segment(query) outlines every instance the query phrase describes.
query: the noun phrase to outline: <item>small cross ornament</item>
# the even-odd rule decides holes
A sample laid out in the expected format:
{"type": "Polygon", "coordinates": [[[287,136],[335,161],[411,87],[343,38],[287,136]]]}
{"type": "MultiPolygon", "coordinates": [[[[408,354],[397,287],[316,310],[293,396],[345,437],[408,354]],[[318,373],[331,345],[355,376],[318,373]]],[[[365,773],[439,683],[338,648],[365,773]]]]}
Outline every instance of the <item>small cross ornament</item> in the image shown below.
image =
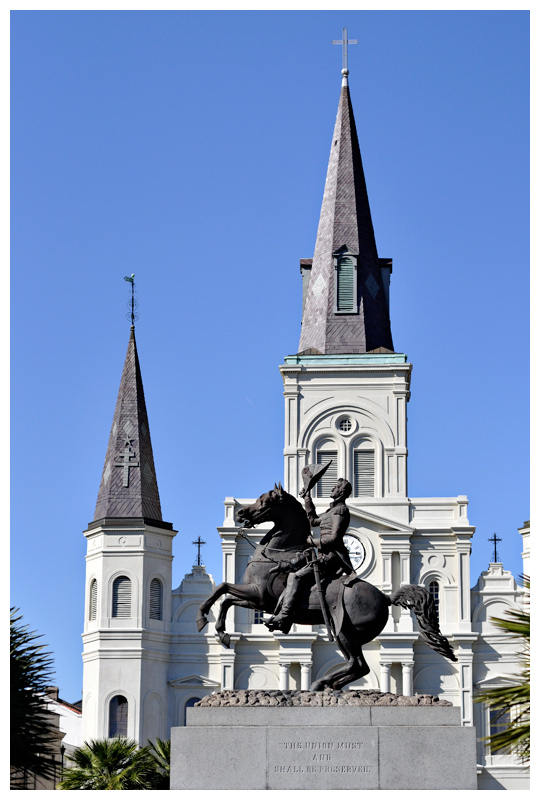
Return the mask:
{"type": "Polygon", "coordinates": [[[342,28],[342,40],[333,40],[332,44],[337,45],[342,45],[343,48],[342,53],[342,68],[348,72],[348,44],[357,44],[359,40],[349,40],[347,37],[347,28],[342,28]]]}
{"type": "Polygon", "coordinates": [[[494,563],[499,563],[497,557],[497,543],[502,541],[502,538],[498,537],[496,533],[494,533],[492,538],[488,539],[488,541],[493,542],[494,546],[493,564],[494,563]]]}
{"type": "Polygon", "coordinates": [[[197,540],[193,541],[192,544],[196,545],[198,550],[197,556],[196,563],[197,566],[201,566],[203,562],[202,563],[201,551],[201,547],[206,544],[206,542],[202,540],[200,536],[198,536],[197,540]]]}

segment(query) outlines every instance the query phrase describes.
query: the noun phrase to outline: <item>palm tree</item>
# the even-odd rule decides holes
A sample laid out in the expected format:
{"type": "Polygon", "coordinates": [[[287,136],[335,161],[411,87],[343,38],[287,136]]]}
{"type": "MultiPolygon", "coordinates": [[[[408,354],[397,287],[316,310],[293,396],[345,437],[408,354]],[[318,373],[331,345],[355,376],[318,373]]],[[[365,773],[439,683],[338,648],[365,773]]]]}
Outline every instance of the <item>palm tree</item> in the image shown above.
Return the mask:
{"type": "Polygon", "coordinates": [[[170,740],[164,740],[157,738],[155,742],[149,741],[150,752],[154,759],[156,764],[156,771],[154,788],[159,789],[170,789],[170,769],[171,747],[170,740]]]}
{"type": "Polygon", "coordinates": [[[156,762],[148,747],[139,748],[135,741],[120,737],[111,739],[93,740],[76,749],[68,758],[75,764],[63,770],[63,778],[57,788],[65,790],[120,790],[131,789],[138,790],[155,788],[156,772],[156,762]]]}
{"type": "Polygon", "coordinates": [[[52,658],[37,641],[42,636],[28,630],[28,625],[21,625],[22,615],[17,616],[19,609],[11,608],[10,622],[10,744],[11,788],[25,788],[28,772],[43,778],[52,778],[54,769],[53,762],[55,734],[56,730],[48,713],[44,695],[53,675],[52,658]]]}
{"type": "MultiPolygon", "coordinates": [[[[510,717],[510,722],[502,729],[484,739],[493,751],[514,749],[526,764],[530,758],[530,610],[509,610],[504,618],[491,617],[492,621],[502,630],[521,641],[523,648],[519,656],[523,667],[514,685],[489,689],[475,697],[475,702],[483,702],[491,709],[497,712],[494,716],[494,721],[501,720],[504,714],[510,717]]],[[[522,575],[523,587],[530,591],[530,578],[522,575]]]]}

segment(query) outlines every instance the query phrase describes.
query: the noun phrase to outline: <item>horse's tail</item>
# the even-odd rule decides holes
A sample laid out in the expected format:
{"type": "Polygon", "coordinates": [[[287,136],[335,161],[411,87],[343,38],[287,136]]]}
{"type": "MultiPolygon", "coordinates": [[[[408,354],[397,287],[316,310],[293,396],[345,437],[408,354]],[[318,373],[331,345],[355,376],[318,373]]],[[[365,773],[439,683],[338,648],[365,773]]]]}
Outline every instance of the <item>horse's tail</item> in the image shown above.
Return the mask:
{"type": "Polygon", "coordinates": [[[421,634],[427,645],[440,654],[452,661],[458,661],[449,642],[441,633],[439,626],[436,607],[433,598],[425,588],[417,585],[402,585],[389,599],[390,604],[414,610],[421,634]]]}

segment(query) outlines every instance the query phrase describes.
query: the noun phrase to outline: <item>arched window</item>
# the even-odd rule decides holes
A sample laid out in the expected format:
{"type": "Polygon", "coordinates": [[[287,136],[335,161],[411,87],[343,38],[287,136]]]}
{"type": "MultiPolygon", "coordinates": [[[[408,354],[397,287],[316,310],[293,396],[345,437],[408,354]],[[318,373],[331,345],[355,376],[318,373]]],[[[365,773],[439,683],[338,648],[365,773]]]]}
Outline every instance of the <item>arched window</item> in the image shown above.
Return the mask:
{"type": "Polygon", "coordinates": [[[128,701],[123,695],[116,695],[111,700],[109,706],[109,738],[118,737],[127,737],[128,709],[128,701]]]}
{"type": "Polygon", "coordinates": [[[366,442],[355,447],[353,455],[353,495],[356,497],[374,497],[375,493],[375,452],[370,443],[366,442]]]}
{"type": "Polygon", "coordinates": [[[197,702],[202,698],[196,697],[191,697],[186,703],[184,707],[184,717],[183,724],[186,725],[187,709],[191,707],[194,707],[196,702],[197,702]]]}
{"type": "Polygon", "coordinates": [[[316,484],[317,497],[329,497],[332,489],[335,485],[337,480],[337,462],[338,454],[336,449],[317,449],[317,455],[316,464],[326,464],[331,461],[332,462],[327,470],[320,480],[316,484]]]}
{"type": "Polygon", "coordinates": [[[439,583],[434,580],[429,583],[428,591],[434,601],[437,613],[437,616],[439,616],[439,583]]]}
{"type": "MultiPolygon", "coordinates": [[[[506,731],[511,721],[510,711],[501,711],[500,709],[492,708],[489,711],[489,733],[491,737],[506,731]]],[[[510,752],[508,748],[503,746],[503,747],[492,744],[490,746],[490,751],[492,755],[499,754],[505,754],[510,752]]]]}
{"type": "Polygon", "coordinates": [[[97,608],[98,586],[97,579],[93,579],[90,586],[90,597],[89,618],[91,621],[97,619],[97,608]]]}
{"type": "Polygon", "coordinates": [[[161,581],[155,577],[151,582],[150,587],[150,619],[162,620],[162,613],[163,590],[161,581]]]}
{"type": "Polygon", "coordinates": [[[131,582],[129,578],[125,576],[121,576],[116,578],[113,584],[112,611],[112,617],[123,618],[127,618],[131,617],[131,582]]]}

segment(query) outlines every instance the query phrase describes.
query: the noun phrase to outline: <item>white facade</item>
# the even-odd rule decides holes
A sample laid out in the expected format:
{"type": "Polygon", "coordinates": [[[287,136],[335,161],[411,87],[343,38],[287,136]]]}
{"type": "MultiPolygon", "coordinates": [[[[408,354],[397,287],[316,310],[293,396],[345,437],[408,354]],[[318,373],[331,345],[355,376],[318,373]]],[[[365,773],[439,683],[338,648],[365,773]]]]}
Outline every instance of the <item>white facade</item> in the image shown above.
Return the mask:
{"type": "MultiPolygon", "coordinates": [[[[431,693],[461,706],[463,725],[476,725],[479,738],[489,733],[489,715],[473,701],[475,690],[503,683],[519,670],[515,642],[494,627],[488,619],[522,603],[522,591],[501,564],[491,564],[471,592],[469,571],[470,541],[474,531],[467,518],[467,497],[409,498],[407,494],[407,412],[411,366],[397,354],[368,355],[288,358],[282,368],[285,402],[285,489],[298,496],[300,468],[316,460],[318,452],[337,452],[338,476],[348,478],[355,487],[355,449],[374,451],[373,496],[350,496],[351,525],[348,534],[358,543],[358,575],[389,594],[405,582],[438,587],[440,628],[453,645],[459,662],[453,664],[423,644],[410,611],[393,607],[386,629],[363,650],[371,672],[351,686],[406,694],[431,693]]],[[[289,634],[271,633],[252,610],[234,607],[229,610],[227,629],[231,635],[231,649],[223,648],[214,633],[217,604],[203,633],[198,633],[195,621],[199,604],[211,594],[215,584],[203,567],[194,567],[175,591],[171,584],[172,540],[176,532],[148,526],[133,530],[96,526],[85,531],[88,542],[84,644],[83,739],[109,735],[109,710],[112,697],[125,696],[128,707],[127,734],[143,743],[157,737],[168,738],[171,727],[185,724],[185,708],[213,690],[256,688],[303,689],[343,659],[322,626],[294,626],[289,634]],[[112,618],[112,585],[119,574],[130,578],[132,617],[112,618]],[[150,582],[157,576],[164,586],[162,620],[149,618],[150,582]],[[98,580],[96,619],[92,620],[91,581],[98,580]]],[[[225,501],[225,520],[219,530],[223,554],[223,580],[240,583],[253,549],[238,533],[237,510],[255,499],[227,497],[225,501]]],[[[511,754],[493,754],[480,742],[478,748],[479,788],[528,788],[528,774],[511,754]]],[[[253,544],[261,538],[268,524],[246,532],[253,544]]],[[[328,507],[328,497],[314,498],[318,512],[328,507]]],[[[528,551],[528,528],[523,528],[524,562],[528,551]]]]}

